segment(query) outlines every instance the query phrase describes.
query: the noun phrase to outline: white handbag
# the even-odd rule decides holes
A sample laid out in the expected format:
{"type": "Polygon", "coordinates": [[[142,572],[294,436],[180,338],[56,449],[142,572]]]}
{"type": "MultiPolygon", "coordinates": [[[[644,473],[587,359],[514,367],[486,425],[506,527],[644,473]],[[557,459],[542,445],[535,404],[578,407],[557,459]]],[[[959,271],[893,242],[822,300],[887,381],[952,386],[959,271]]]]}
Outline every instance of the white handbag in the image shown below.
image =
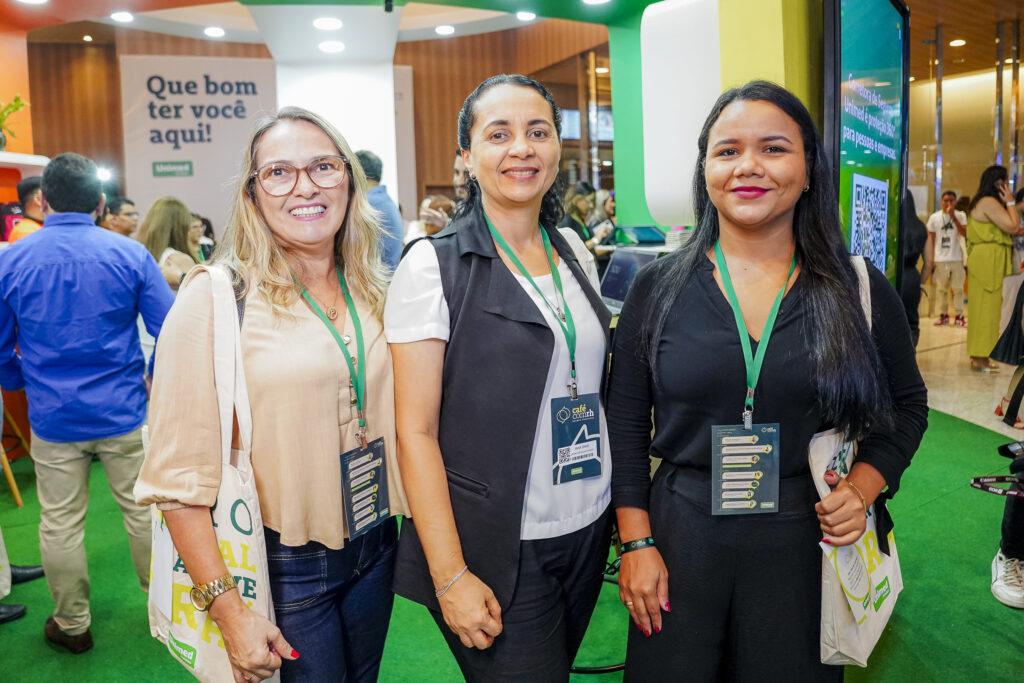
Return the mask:
{"type": "MultiPolygon", "coordinates": [[[[222,462],[220,486],[216,503],[211,511],[220,551],[228,570],[235,578],[239,595],[250,608],[273,622],[274,614],[270,590],[263,527],[250,457],[252,422],[242,362],[238,311],[230,277],[226,270],[217,266],[201,266],[192,270],[183,287],[201,270],[210,274],[212,288],[214,335],[214,373],[219,412],[222,462]],[[232,450],[233,418],[237,419],[240,450],[232,450]]],[[[154,504],[153,513],[151,577],[148,605],[151,634],[167,645],[169,651],[200,681],[217,683],[233,681],[230,662],[218,628],[208,611],[196,611],[190,599],[192,584],[160,513],[154,504]]],[[[144,445],[148,451],[148,426],[143,428],[144,445]]],[[[276,672],[272,680],[280,680],[276,672]]]]}
{"type": "MultiPolygon", "coordinates": [[[[836,547],[823,544],[820,655],[822,663],[836,665],[852,664],[864,667],[888,622],[903,584],[895,541],[891,530],[887,535],[889,553],[880,552],[876,512],[874,504],[867,514],[866,530],[853,545],[836,547]]],[[[824,480],[825,471],[832,470],[843,476],[849,472],[855,456],[855,443],[845,440],[836,429],[813,435],[808,451],[810,472],[820,497],[824,498],[831,492],[824,480]]],[[[862,257],[854,256],[852,261],[859,278],[861,301],[870,331],[871,319],[871,304],[867,271],[862,257]]]]}

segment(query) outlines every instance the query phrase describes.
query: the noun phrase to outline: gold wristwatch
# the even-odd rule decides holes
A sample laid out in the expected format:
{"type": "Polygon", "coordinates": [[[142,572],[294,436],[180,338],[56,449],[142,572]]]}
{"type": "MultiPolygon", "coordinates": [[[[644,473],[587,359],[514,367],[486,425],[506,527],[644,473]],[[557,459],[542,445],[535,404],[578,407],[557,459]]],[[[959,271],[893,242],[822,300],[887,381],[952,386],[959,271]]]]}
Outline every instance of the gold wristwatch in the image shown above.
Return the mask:
{"type": "Polygon", "coordinates": [[[200,584],[193,587],[190,592],[190,598],[192,603],[196,610],[203,611],[207,610],[216,597],[236,587],[236,582],[230,573],[205,584],[200,584]]]}

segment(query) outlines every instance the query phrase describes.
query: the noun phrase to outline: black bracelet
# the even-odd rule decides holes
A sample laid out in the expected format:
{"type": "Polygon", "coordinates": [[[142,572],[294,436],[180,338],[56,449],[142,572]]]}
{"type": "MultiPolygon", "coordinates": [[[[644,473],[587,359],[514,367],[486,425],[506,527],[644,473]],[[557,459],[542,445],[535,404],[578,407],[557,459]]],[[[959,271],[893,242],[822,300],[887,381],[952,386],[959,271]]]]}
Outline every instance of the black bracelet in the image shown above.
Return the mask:
{"type": "Polygon", "coordinates": [[[641,538],[621,544],[621,553],[624,554],[633,551],[649,547],[655,547],[655,542],[653,537],[644,537],[646,538],[641,538]]]}

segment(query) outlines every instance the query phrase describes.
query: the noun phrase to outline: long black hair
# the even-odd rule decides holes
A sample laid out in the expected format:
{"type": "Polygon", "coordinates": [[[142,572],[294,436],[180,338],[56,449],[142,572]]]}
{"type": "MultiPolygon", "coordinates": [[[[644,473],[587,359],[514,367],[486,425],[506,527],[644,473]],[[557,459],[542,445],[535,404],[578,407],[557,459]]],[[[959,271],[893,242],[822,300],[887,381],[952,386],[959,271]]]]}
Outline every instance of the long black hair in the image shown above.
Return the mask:
{"type": "Polygon", "coordinates": [[[1001,205],[1002,199],[997,185],[1000,181],[1005,182],[1008,180],[1008,172],[1006,167],[994,165],[985,169],[981,176],[978,189],[974,195],[968,208],[968,212],[972,211],[978,203],[984,197],[994,197],[1001,205]]]}
{"type": "Polygon", "coordinates": [[[779,85],[763,81],[754,81],[721,94],[708,116],[698,139],[699,153],[693,179],[693,193],[697,223],[694,234],[681,249],[655,263],[660,272],[661,292],[650,300],[642,346],[656,379],[657,348],[666,320],[679,292],[701,265],[719,237],[718,209],[710,201],[704,171],[710,130],[726,107],[736,101],[763,101],[775,105],[798,125],[803,143],[809,188],[797,201],[793,221],[793,233],[803,281],[806,313],[803,323],[811,352],[812,374],[824,420],[855,438],[863,437],[872,426],[892,426],[892,402],[886,377],[865,320],[858,293],[858,280],[843,241],[830,168],[812,118],[800,100],[779,85]]]}
{"type": "MultiPolygon", "coordinates": [[[[557,137],[561,141],[561,112],[550,92],[539,82],[529,77],[517,74],[500,74],[489,78],[479,84],[465,100],[459,114],[457,135],[460,150],[469,150],[471,142],[470,132],[475,121],[475,105],[480,96],[493,87],[501,85],[510,85],[531,88],[543,97],[550,106],[557,137]]],[[[556,180],[543,196],[540,213],[540,223],[549,228],[555,228],[563,217],[562,196],[562,183],[558,175],[556,180]]],[[[466,178],[467,198],[458,204],[453,214],[453,219],[462,217],[480,209],[482,200],[480,186],[472,175],[466,178]]]]}

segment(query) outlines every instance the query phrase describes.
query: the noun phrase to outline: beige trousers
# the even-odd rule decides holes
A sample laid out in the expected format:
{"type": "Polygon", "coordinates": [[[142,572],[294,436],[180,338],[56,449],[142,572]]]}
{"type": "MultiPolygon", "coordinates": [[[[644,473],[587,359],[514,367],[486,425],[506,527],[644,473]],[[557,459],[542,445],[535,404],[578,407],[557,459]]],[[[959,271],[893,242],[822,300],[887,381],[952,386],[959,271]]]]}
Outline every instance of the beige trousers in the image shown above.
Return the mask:
{"type": "Polygon", "coordinates": [[[964,283],[966,275],[962,261],[954,262],[936,262],[934,272],[935,291],[937,302],[936,315],[948,314],[949,296],[952,288],[955,315],[962,316],[964,311],[964,283]]]}
{"type": "Polygon", "coordinates": [[[140,428],[125,435],[92,441],[67,443],[48,442],[32,432],[32,451],[41,511],[39,530],[41,559],[55,606],[54,618],[63,631],[71,635],[83,634],[90,626],[88,569],[84,544],[85,521],[89,492],[89,475],[93,454],[98,457],[103,467],[113,496],[119,505],[128,534],[133,564],[143,590],[148,590],[151,546],[151,524],[149,508],[135,504],[132,491],[144,457],[140,428]]]}

